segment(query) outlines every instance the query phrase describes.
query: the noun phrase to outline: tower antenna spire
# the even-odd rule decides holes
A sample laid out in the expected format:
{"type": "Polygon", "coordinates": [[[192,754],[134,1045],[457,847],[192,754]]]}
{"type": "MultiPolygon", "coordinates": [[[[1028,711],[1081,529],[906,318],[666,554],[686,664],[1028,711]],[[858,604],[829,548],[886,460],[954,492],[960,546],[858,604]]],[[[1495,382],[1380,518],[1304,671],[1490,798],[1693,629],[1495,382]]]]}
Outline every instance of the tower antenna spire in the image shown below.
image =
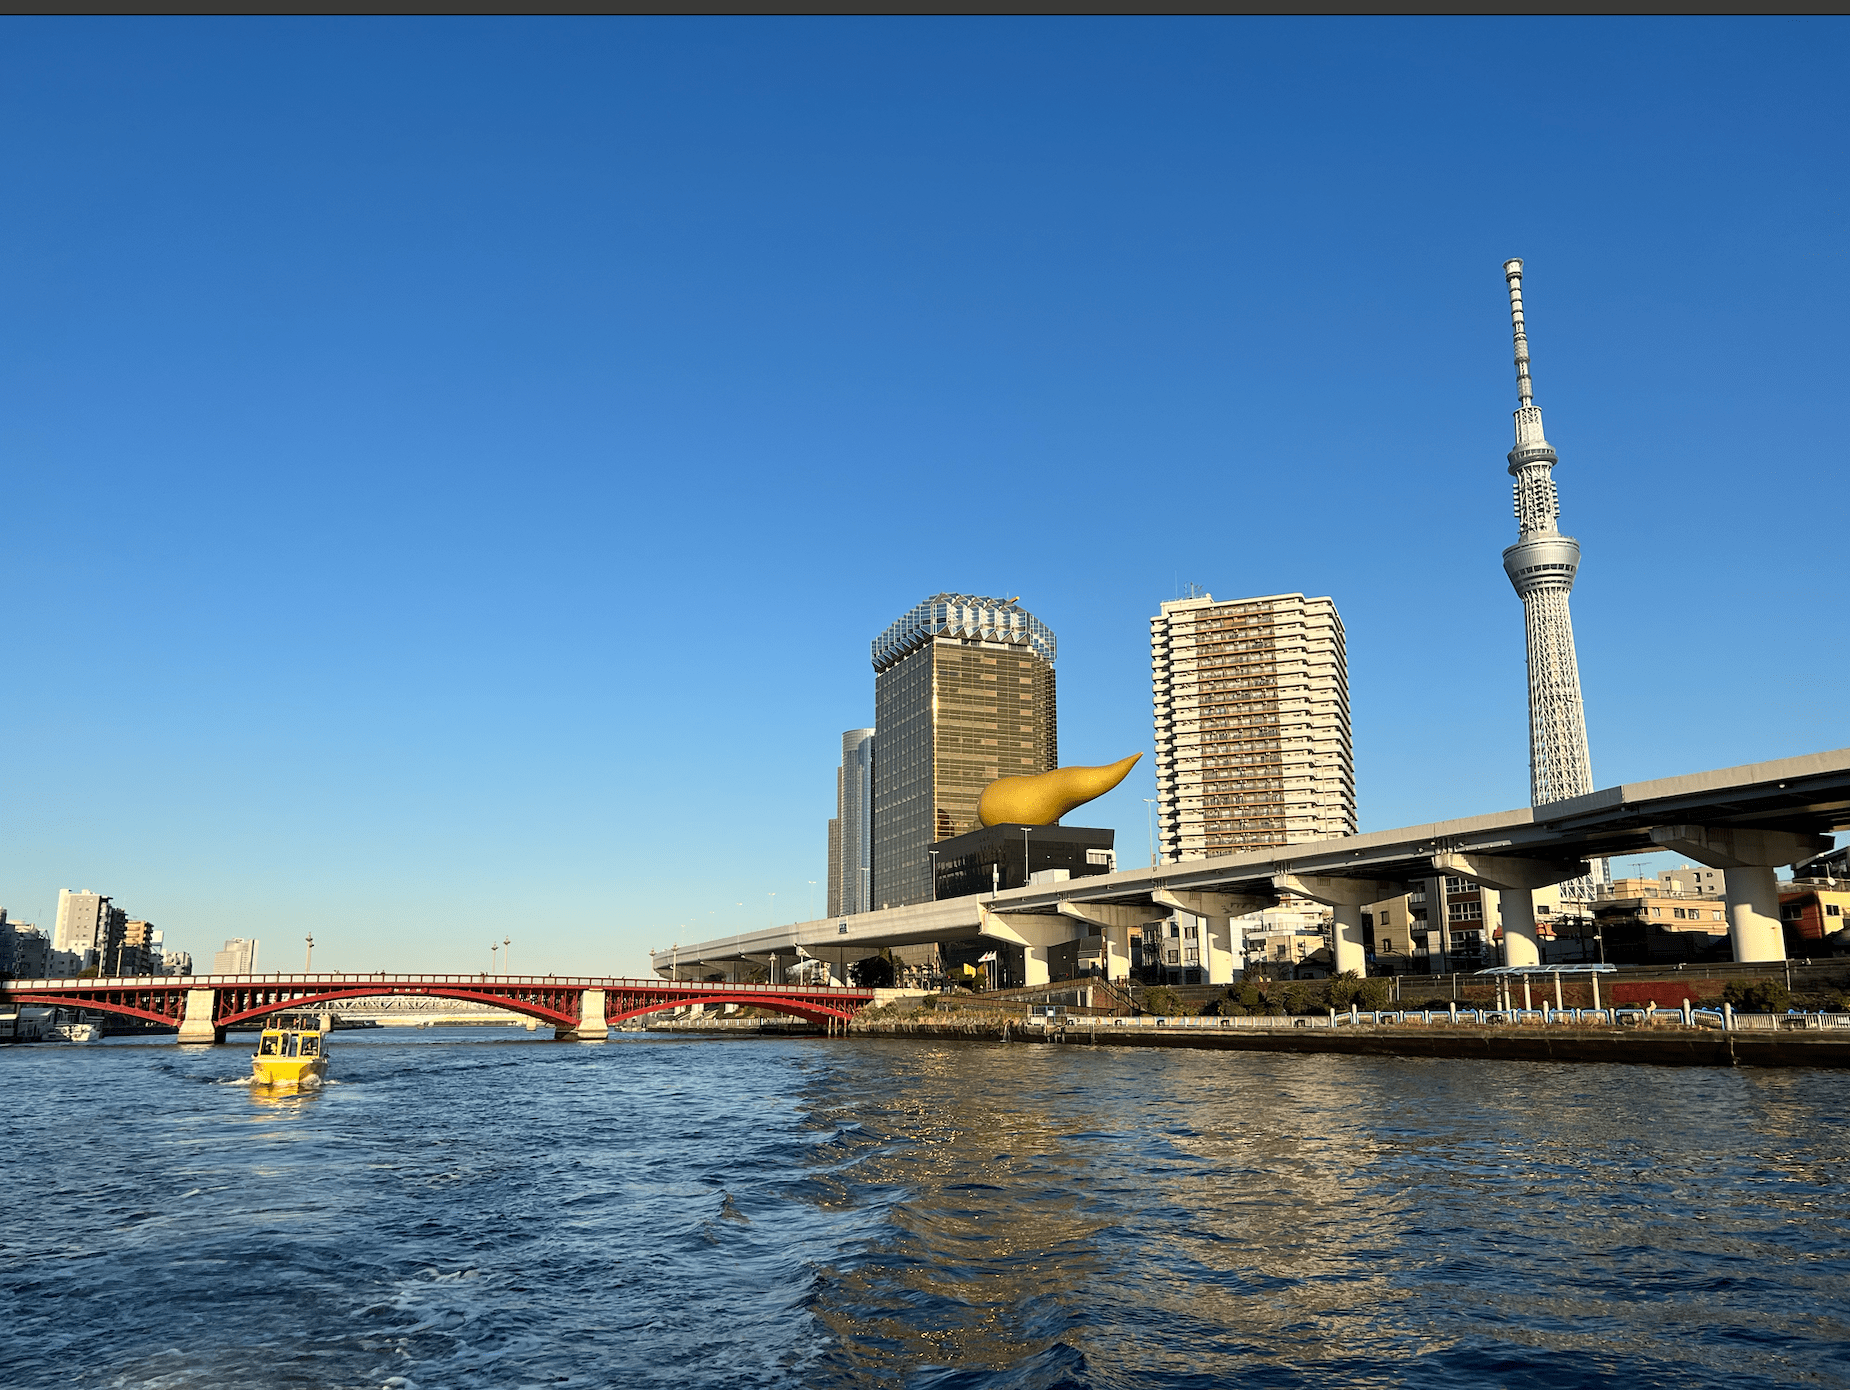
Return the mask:
{"type": "Polygon", "coordinates": [[[1518,387],[1519,407],[1529,407],[1532,403],[1532,386],[1521,288],[1523,260],[1514,258],[1503,263],[1510,303],[1514,345],[1514,356],[1518,387]]]}

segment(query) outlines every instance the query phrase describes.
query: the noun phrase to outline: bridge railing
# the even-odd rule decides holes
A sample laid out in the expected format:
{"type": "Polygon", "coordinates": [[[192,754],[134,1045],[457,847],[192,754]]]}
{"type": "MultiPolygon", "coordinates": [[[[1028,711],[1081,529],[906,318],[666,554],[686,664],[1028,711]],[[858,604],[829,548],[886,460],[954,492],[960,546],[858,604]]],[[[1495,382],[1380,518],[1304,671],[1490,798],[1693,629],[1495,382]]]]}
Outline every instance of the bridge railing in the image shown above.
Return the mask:
{"type": "Polygon", "coordinates": [[[660,978],[544,976],[510,976],[483,972],[462,974],[370,972],[321,972],[309,973],[271,972],[259,974],[174,976],[82,977],[0,980],[0,991],[56,988],[131,990],[195,989],[266,985],[327,985],[341,988],[370,984],[477,986],[487,988],[533,987],[540,988],[595,988],[609,990],[679,990],[693,992],[759,993],[787,997],[795,995],[845,996],[871,995],[871,989],[837,986],[755,984],[664,980],[660,978]]]}

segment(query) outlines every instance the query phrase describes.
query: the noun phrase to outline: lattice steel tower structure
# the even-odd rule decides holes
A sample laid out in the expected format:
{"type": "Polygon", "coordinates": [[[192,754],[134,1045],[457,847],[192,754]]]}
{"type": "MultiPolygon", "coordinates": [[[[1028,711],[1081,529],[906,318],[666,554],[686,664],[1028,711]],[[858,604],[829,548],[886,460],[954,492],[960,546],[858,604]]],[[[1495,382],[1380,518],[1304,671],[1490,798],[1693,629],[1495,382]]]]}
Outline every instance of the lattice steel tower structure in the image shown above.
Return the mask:
{"type": "Polygon", "coordinates": [[[1523,261],[1513,258],[1503,263],[1511,306],[1519,405],[1514,414],[1515,445],[1508,455],[1508,472],[1513,476],[1515,513],[1519,523],[1519,541],[1503,552],[1503,566],[1525,609],[1529,695],[1532,804],[1539,806],[1594,791],[1569,603],[1580,555],[1578,542],[1558,530],[1559,505],[1552,470],[1558,458],[1544,436],[1541,409],[1534,405],[1521,288],[1523,261]]]}

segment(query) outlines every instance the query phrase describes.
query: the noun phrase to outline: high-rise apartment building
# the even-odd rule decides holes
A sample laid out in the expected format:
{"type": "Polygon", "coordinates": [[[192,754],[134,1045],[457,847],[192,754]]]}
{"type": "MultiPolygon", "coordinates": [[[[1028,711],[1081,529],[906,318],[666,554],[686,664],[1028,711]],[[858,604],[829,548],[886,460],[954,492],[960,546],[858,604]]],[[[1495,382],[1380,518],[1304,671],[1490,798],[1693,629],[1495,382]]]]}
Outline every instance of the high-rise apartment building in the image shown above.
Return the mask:
{"type": "Polygon", "coordinates": [[[253,972],[259,943],[257,939],[234,938],[226,941],[223,949],[215,953],[212,973],[216,975],[233,974],[248,974],[253,972]]]}
{"type": "Polygon", "coordinates": [[[837,816],[830,821],[829,916],[836,916],[870,911],[872,900],[873,839],[873,778],[875,729],[865,728],[843,732],[841,743],[842,754],[837,773],[837,816]]]}
{"type": "Polygon", "coordinates": [[[1163,604],[1151,624],[1159,849],[1164,863],[1355,834],[1357,821],[1344,630],[1332,600],[1293,594],[1219,602],[1206,594],[1163,604]]]}
{"type": "Polygon", "coordinates": [[[976,807],[984,787],[1001,776],[1038,774],[1057,766],[1054,633],[1011,599],[944,593],[933,595],[897,620],[871,645],[876,679],[876,724],[873,794],[871,906],[878,908],[932,900],[931,845],[977,827],[976,807]]]}
{"type": "Polygon", "coordinates": [[[52,946],[54,950],[69,952],[83,960],[86,968],[90,965],[101,965],[120,951],[126,923],[126,911],[115,907],[109,897],[86,890],[60,889],[52,946]]]}

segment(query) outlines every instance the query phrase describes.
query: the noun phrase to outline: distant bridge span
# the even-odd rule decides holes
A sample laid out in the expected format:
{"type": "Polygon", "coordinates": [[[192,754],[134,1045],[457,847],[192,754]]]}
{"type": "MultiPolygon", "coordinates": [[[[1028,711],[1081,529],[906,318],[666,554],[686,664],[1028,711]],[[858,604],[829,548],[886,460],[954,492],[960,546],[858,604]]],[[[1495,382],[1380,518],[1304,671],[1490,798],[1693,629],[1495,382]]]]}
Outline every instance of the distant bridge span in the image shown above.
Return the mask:
{"type": "Polygon", "coordinates": [[[498,975],[354,974],[334,973],[93,978],[0,981],[0,1002],[85,1009],[134,1017],[177,1028],[181,1042],[222,1042],[229,1027],[252,1024],[273,1013],[315,1009],[358,998],[404,995],[449,999],[501,1008],[554,1026],[558,1036],[583,1039],[607,1037],[610,1026],[641,1015],[688,1005],[732,1004],[763,1008],[818,1022],[849,1019],[875,998],[872,989],[639,980],[610,977],[518,977],[498,975]]]}

